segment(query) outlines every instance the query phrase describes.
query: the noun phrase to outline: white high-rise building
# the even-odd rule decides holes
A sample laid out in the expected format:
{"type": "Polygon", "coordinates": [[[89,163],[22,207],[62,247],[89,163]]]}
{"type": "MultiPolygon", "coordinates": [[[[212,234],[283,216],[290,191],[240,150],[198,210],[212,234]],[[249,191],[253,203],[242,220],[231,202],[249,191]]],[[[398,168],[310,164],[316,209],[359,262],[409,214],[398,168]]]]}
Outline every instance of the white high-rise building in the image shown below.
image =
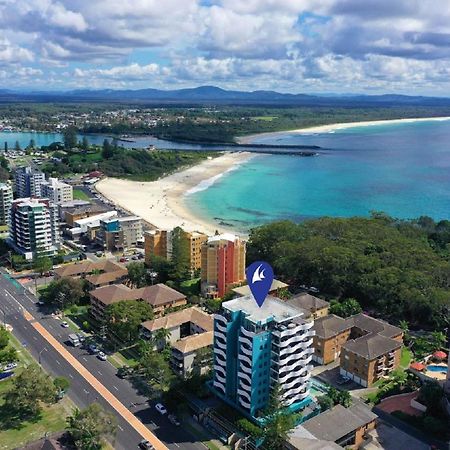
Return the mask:
{"type": "Polygon", "coordinates": [[[11,206],[13,198],[12,188],[9,183],[0,183],[0,225],[7,225],[9,220],[9,213],[11,206]]]}
{"type": "Polygon", "coordinates": [[[18,198],[41,197],[41,185],[45,180],[45,174],[33,168],[28,166],[29,167],[20,167],[15,170],[15,187],[18,198]]]}
{"type": "Polygon", "coordinates": [[[279,392],[284,405],[294,411],[302,409],[311,401],[309,394],[309,379],[312,368],[311,363],[313,349],[312,345],[313,321],[304,320],[304,312],[272,296],[267,296],[260,308],[252,296],[246,296],[222,303],[222,311],[214,317],[214,375],[212,387],[221,398],[253,417],[257,417],[267,408],[271,391],[275,385],[279,385],[279,392]]]}
{"type": "Polygon", "coordinates": [[[72,186],[59,180],[56,178],[49,178],[48,181],[41,182],[41,198],[48,198],[51,202],[56,203],[68,202],[73,200],[73,190],[72,186]]]}
{"type": "Polygon", "coordinates": [[[60,247],[61,240],[59,228],[59,220],[57,206],[44,199],[21,198],[13,201],[11,207],[9,229],[9,242],[18,252],[24,255],[26,259],[32,259],[38,256],[51,256],[55,255],[60,247]]]}

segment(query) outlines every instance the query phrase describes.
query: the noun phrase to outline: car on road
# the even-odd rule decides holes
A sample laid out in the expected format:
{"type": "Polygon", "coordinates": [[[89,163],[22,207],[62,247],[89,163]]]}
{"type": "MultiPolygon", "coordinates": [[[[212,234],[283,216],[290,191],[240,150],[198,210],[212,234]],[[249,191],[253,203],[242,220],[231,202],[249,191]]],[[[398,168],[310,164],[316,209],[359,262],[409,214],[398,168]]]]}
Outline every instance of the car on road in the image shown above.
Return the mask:
{"type": "Polygon", "coordinates": [[[100,350],[98,348],[95,344],[90,344],[88,347],[88,349],[89,353],[94,354],[100,353],[99,352],[100,350]]]}
{"type": "Polygon", "coordinates": [[[106,361],[107,359],[107,357],[105,353],[100,351],[97,355],[97,358],[103,361],[106,361]]]}
{"type": "Polygon", "coordinates": [[[64,321],[61,323],[61,326],[64,328],[69,328],[69,326],[68,322],[64,321]]]}
{"type": "Polygon", "coordinates": [[[159,403],[158,402],[155,406],[155,409],[162,415],[163,415],[167,414],[167,410],[163,404],[159,403]]]}
{"type": "Polygon", "coordinates": [[[3,366],[2,370],[3,372],[7,372],[12,370],[16,368],[17,368],[17,363],[13,362],[11,363],[9,363],[4,366],[3,366]]]}
{"type": "Polygon", "coordinates": [[[44,306],[46,304],[42,301],[38,301],[37,303],[36,301],[36,305],[40,307],[44,306]]]}
{"type": "Polygon", "coordinates": [[[147,440],[143,440],[139,443],[138,447],[141,449],[146,450],[153,450],[154,448],[154,446],[147,440]]]}
{"type": "Polygon", "coordinates": [[[177,426],[180,426],[180,422],[176,415],[172,414],[170,414],[168,415],[168,419],[173,425],[177,426]]]}

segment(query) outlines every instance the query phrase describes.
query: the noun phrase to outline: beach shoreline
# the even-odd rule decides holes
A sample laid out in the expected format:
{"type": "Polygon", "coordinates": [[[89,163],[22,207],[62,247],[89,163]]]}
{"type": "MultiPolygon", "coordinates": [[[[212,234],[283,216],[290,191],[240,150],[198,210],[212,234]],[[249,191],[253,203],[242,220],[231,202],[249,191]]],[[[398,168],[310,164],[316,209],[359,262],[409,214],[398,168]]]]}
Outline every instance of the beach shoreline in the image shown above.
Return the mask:
{"type": "Polygon", "coordinates": [[[303,128],[290,130],[258,133],[237,138],[237,142],[240,144],[251,144],[256,139],[263,137],[274,137],[287,134],[309,134],[328,133],[339,130],[363,126],[374,126],[394,124],[410,123],[434,121],[443,121],[450,120],[449,116],[445,116],[441,117],[395,119],[378,120],[354,122],[337,123],[325,125],[321,125],[303,128]]]}
{"type": "Polygon", "coordinates": [[[199,164],[172,174],[152,182],[145,182],[133,181],[115,178],[105,178],[97,183],[95,187],[101,194],[118,206],[141,218],[156,228],[167,230],[179,226],[188,231],[199,231],[211,235],[217,230],[222,232],[231,230],[207,220],[192,212],[184,201],[185,196],[207,188],[223,176],[257,155],[247,152],[226,152],[220,156],[203,161],[199,164]]]}

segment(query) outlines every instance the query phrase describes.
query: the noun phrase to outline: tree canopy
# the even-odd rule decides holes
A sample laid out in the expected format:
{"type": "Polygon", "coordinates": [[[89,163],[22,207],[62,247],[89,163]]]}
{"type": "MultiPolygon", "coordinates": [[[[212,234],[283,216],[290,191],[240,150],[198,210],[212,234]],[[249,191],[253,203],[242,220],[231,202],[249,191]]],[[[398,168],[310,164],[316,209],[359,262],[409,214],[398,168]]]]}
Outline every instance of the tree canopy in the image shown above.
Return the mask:
{"type": "Polygon", "coordinates": [[[65,308],[72,305],[76,305],[81,303],[85,296],[83,280],[75,279],[67,277],[52,281],[42,293],[41,298],[45,303],[65,308]]]}
{"type": "Polygon", "coordinates": [[[154,315],[152,307],[146,302],[134,300],[124,300],[107,306],[105,313],[106,322],[108,330],[111,333],[118,339],[123,342],[134,342],[138,339],[139,333],[139,327],[142,322],[152,319],[154,315]]]}
{"type": "Polygon", "coordinates": [[[318,287],[324,297],[341,299],[354,298],[366,309],[395,321],[406,320],[413,326],[440,330],[448,323],[450,302],[450,224],[445,221],[437,223],[421,218],[415,221],[399,221],[382,214],[376,214],[370,218],[322,218],[297,224],[287,221],[272,223],[251,230],[247,251],[248,262],[265,260],[272,264],[278,277],[295,287],[304,284],[318,287]]]}
{"type": "Polygon", "coordinates": [[[114,438],[117,428],[117,421],[113,414],[105,411],[103,407],[97,403],[93,403],[83,410],[75,409],[73,415],[68,418],[68,429],[73,439],[78,450],[100,450],[108,438],[114,438]]]}

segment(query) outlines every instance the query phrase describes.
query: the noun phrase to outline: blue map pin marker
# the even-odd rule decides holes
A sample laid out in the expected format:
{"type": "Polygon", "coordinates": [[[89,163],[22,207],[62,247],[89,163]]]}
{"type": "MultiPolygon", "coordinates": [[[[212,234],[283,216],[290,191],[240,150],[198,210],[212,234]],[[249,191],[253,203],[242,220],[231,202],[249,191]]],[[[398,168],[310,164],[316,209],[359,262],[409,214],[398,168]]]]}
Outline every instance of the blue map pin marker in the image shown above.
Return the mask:
{"type": "Polygon", "coordinates": [[[249,287],[259,307],[261,307],[270,290],[273,281],[274,275],[272,267],[266,262],[262,261],[258,261],[251,264],[246,270],[246,276],[249,287]]]}

